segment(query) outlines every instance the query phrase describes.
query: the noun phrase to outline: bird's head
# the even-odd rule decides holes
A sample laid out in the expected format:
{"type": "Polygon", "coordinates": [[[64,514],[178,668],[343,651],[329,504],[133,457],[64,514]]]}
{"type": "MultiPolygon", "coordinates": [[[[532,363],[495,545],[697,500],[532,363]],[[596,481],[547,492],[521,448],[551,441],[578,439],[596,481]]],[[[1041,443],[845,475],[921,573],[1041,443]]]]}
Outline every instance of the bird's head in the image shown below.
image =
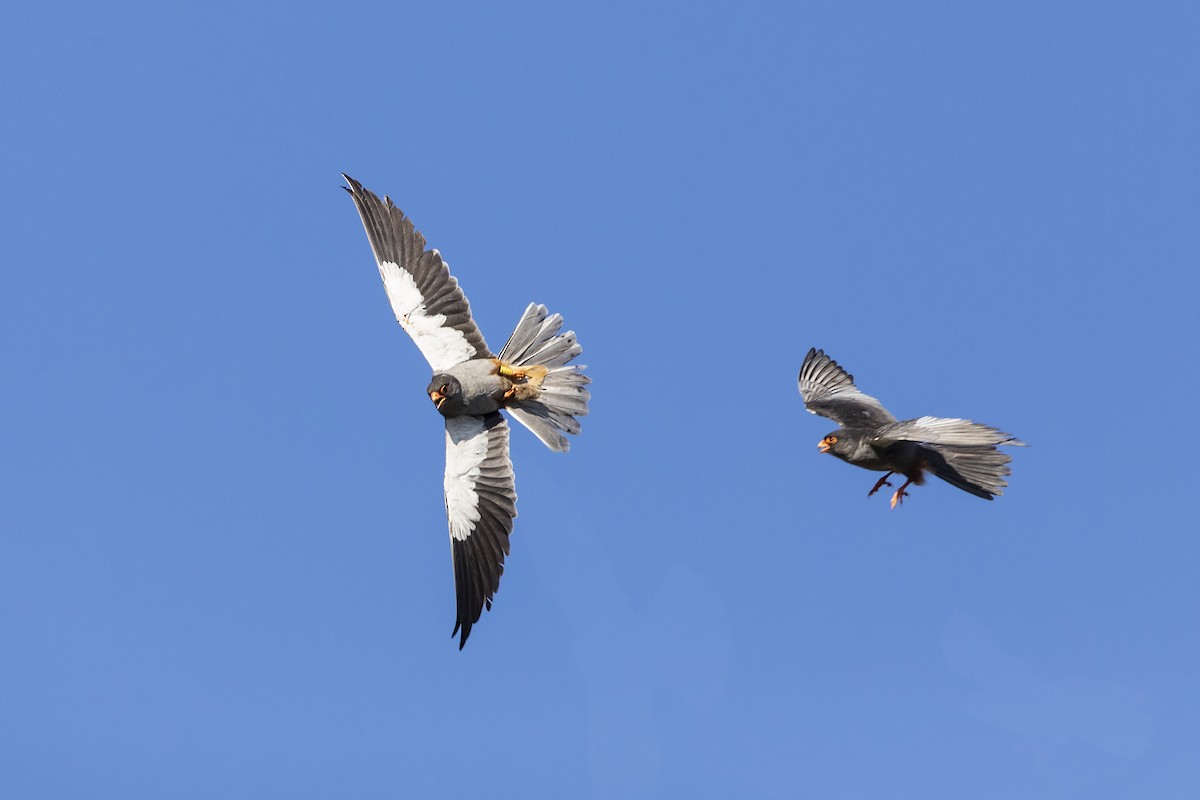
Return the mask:
{"type": "Polygon", "coordinates": [[[855,445],[851,440],[846,431],[840,429],[827,435],[818,443],[818,450],[822,453],[829,453],[844,459],[848,457],[854,449],[855,445]]]}
{"type": "Polygon", "coordinates": [[[462,405],[462,391],[460,383],[455,377],[444,374],[435,374],[427,388],[427,393],[437,409],[445,416],[450,416],[457,406],[462,405]]]}

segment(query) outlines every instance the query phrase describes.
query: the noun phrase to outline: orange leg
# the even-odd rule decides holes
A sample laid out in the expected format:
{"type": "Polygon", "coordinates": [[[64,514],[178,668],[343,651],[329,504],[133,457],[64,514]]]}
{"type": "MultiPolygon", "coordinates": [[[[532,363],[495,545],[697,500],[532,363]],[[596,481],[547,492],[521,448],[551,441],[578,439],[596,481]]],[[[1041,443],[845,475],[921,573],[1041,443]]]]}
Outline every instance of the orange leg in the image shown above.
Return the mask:
{"type": "Polygon", "coordinates": [[[914,479],[909,478],[894,494],[891,500],[891,508],[894,509],[901,503],[904,496],[908,496],[905,490],[908,486],[914,482],[914,479]]]}
{"type": "Polygon", "coordinates": [[[494,359],[498,366],[497,373],[502,376],[506,377],[515,382],[523,382],[526,378],[526,374],[524,370],[511,367],[498,359],[494,359]]]}
{"type": "Polygon", "coordinates": [[[501,361],[497,358],[493,358],[497,366],[497,374],[519,384],[529,383],[539,388],[549,371],[547,367],[540,365],[528,365],[524,367],[518,368],[501,361]]]}
{"type": "Polygon", "coordinates": [[[891,486],[892,484],[886,479],[895,473],[889,471],[882,477],[879,480],[869,492],[867,497],[869,497],[876,493],[883,485],[891,486]]]}

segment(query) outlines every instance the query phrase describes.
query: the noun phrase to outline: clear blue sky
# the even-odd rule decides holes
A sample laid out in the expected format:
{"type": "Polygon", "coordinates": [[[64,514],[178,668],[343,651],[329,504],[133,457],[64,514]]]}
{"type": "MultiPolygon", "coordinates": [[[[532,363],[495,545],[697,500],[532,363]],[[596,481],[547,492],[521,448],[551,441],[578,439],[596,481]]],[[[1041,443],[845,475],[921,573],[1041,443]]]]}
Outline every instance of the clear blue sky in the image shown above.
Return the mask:
{"type": "Polygon", "coordinates": [[[0,793],[12,798],[641,797],[1193,798],[1200,795],[1200,595],[1195,446],[1200,242],[1200,11],[1191,3],[739,4],[202,3],[187,5],[69,2],[7,9],[0,31],[0,219],[0,471],[0,793]],[[442,497],[443,426],[423,393],[430,370],[393,319],[352,201],[339,187],[341,171],[394,198],[452,265],[491,344],[500,346],[528,301],[547,303],[579,333],[594,384],[592,411],[569,456],[553,455],[522,428],[512,431],[520,514],[498,599],[460,654],[452,637],[454,592],[442,497]],[[816,452],[831,423],[803,411],[794,377],[808,347],[823,346],[898,415],[970,416],[1024,437],[1007,494],[990,504],[933,480],[896,511],[866,493],[875,477],[816,452]]]}

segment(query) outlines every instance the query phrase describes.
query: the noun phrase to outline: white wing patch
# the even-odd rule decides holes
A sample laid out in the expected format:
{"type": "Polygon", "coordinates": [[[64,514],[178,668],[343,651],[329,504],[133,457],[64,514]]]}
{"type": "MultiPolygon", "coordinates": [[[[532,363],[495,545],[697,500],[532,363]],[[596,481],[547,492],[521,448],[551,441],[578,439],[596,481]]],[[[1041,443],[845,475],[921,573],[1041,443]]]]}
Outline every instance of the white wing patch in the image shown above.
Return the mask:
{"type": "Polygon", "coordinates": [[[427,313],[425,301],[411,274],[392,261],[379,262],[379,269],[388,296],[397,320],[409,335],[435,372],[440,372],[475,357],[476,350],[461,331],[446,324],[445,315],[427,313]]]}
{"type": "Polygon", "coordinates": [[[444,491],[451,538],[458,541],[465,540],[471,535],[480,519],[479,496],[476,487],[481,465],[486,458],[489,437],[483,417],[463,416],[446,419],[446,468],[444,482],[444,491]]]}

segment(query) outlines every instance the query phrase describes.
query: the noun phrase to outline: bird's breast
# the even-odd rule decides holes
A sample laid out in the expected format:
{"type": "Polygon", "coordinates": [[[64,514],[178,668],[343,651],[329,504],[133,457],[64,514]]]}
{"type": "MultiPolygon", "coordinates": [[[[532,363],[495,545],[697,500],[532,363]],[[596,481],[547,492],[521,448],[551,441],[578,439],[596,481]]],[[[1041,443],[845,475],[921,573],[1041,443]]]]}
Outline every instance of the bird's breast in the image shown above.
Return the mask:
{"type": "Polygon", "coordinates": [[[497,374],[495,363],[490,359],[473,359],[452,368],[449,373],[458,380],[461,388],[461,413],[478,416],[496,412],[502,405],[502,400],[505,393],[511,385],[511,381],[497,374]]]}

